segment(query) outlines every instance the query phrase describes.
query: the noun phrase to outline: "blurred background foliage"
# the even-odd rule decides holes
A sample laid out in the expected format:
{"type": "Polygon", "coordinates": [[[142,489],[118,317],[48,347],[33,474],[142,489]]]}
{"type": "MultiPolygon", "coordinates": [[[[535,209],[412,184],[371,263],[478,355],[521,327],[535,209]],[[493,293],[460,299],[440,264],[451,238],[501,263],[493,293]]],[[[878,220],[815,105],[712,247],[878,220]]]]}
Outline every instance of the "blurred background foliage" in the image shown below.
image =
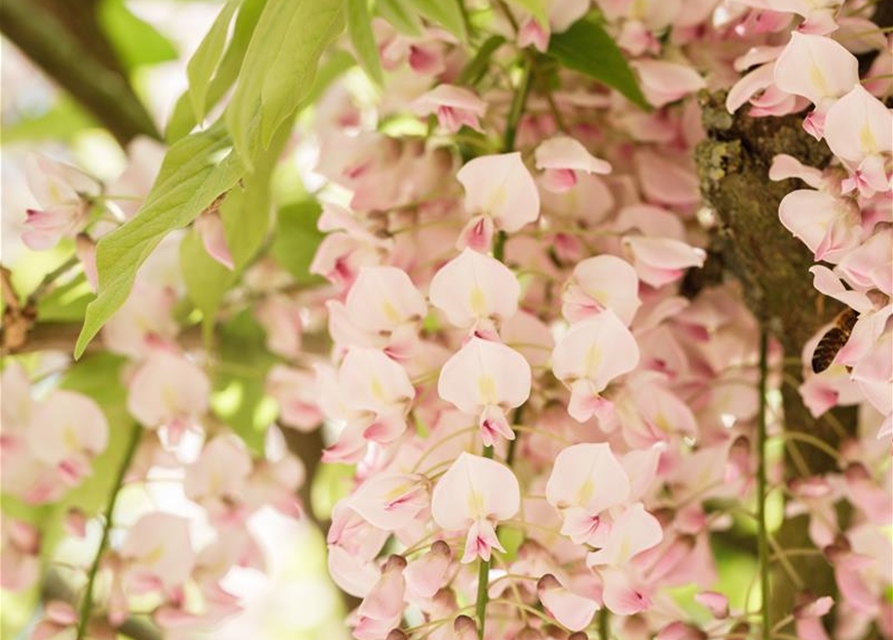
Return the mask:
{"type": "MultiPolygon", "coordinates": [[[[127,144],[139,135],[159,140],[172,120],[188,131],[195,123],[176,106],[187,87],[186,64],[222,8],[222,2],[181,0],[4,0],[0,13],[2,28],[0,114],[0,171],[2,175],[2,264],[11,270],[14,288],[23,301],[73,255],[73,244],[66,240],[49,252],[28,252],[19,241],[26,209],[35,204],[24,181],[24,160],[37,150],[75,164],[103,181],[112,181],[127,165],[127,144]]],[[[350,474],[337,467],[325,467],[307,485],[318,499],[313,516],[298,523],[267,513],[255,532],[267,558],[269,576],[242,569],[228,586],[245,599],[246,610],[207,637],[276,639],[346,638],[343,601],[326,576],[324,535],[318,523],[327,521],[333,504],[348,491],[350,474]]],[[[57,569],[33,589],[22,593],[2,592],[2,638],[26,637],[40,610],[40,601],[78,588],[77,577],[63,566],[92,558],[101,530],[94,521],[85,540],[64,539],[62,519],[72,504],[92,515],[103,508],[133,425],[124,407],[126,394],[119,377],[124,360],[108,353],[91,353],[69,368],[66,361],[33,354],[18,357],[48,387],[57,385],[87,393],[102,405],[112,428],[109,449],[95,461],[94,475],[57,504],[30,507],[8,496],[2,496],[2,513],[39,524],[44,533],[43,558],[57,569]]],[[[214,379],[214,410],[253,448],[262,450],[266,427],[276,415],[275,403],[265,395],[264,375],[276,360],[265,348],[263,331],[247,308],[220,323],[215,332],[221,360],[239,366],[221,367],[214,379]]],[[[301,283],[312,283],[308,263],[321,237],[314,224],[320,210],[305,190],[298,171],[298,160],[287,153],[269,166],[266,189],[244,193],[247,207],[277,210],[269,253],[301,283]]],[[[94,298],[80,272],[39,298],[38,324],[51,323],[73,345],[88,303],[94,298]]],[[[173,511],[190,509],[181,490],[160,479],[158,483],[124,488],[118,506],[118,523],[132,522],[152,504],[173,511]]],[[[221,301],[193,297],[193,307],[179,312],[197,326],[221,301]]],[[[209,260],[203,250],[194,251],[188,234],[181,246],[181,262],[209,260]]],[[[154,630],[136,620],[128,628],[138,637],[153,638],[154,630]]],[[[353,65],[352,58],[341,56],[329,79],[353,65]]],[[[212,262],[190,271],[201,274],[218,265],[212,262]]],[[[197,281],[188,289],[200,292],[209,282],[197,281]]]]}

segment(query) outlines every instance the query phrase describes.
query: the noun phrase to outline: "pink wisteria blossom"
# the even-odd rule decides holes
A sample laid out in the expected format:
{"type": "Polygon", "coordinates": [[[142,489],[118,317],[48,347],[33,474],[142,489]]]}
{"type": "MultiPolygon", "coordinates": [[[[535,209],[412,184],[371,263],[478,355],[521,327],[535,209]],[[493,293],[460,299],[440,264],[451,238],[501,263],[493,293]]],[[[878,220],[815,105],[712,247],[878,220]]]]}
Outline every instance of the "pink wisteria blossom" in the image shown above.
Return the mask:
{"type": "Polygon", "coordinates": [[[462,412],[476,418],[483,442],[489,447],[499,438],[514,439],[507,411],[524,403],[530,395],[531,379],[531,367],[520,353],[501,343],[473,337],[443,365],[438,383],[438,393],[442,399],[452,404],[462,412]]]}
{"type": "Polygon", "coordinates": [[[540,200],[536,185],[528,169],[523,162],[519,152],[478,157],[464,165],[456,177],[465,189],[465,211],[472,216],[459,236],[459,248],[469,247],[477,251],[486,251],[491,245],[494,232],[499,230],[514,232],[537,219],[540,212],[540,200]]]}
{"type": "Polygon", "coordinates": [[[505,552],[496,535],[495,527],[501,521],[512,518],[518,511],[520,502],[520,492],[518,482],[511,470],[497,462],[463,452],[436,484],[432,497],[431,508],[434,521],[446,531],[465,531],[465,551],[461,561],[466,564],[477,558],[489,559],[493,549],[505,552]]]}
{"type": "Polygon", "coordinates": [[[166,124],[165,144],[137,137],[119,159],[94,157],[94,131],[51,149],[83,160],[97,178],[39,155],[23,174],[37,203],[11,240],[46,254],[4,257],[0,555],[3,587],[27,598],[61,575],[67,602],[42,599],[30,632],[37,640],[80,635],[111,640],[138,623],[169,639],[254,637],[257,621],[310,637],[349,634],[359,640],[723,640],[750,637],[856,640],[893,633],[890,445],[893,432],[893,118],[889,107],[891,46],[882,4],[865,0],[566,0],[459,3],[229,2],[189,68],[189,88],[166,124]],[[184,242],[199,242],[220,267],[197,271],[184,242]],[[100,337],[73,358],[74,335],[81,323],[100,337]],[[190,108],[202,92],[211,118],[195,124],[190,108]],[[221,58],[208,78],[197,77],[208,53],[221,58]],[[273,609],[283,597],[292,608],[283,618],[273,609]],[[227,208],[240,190],[247,206],[227,208]]]}
{"type": "Polygon", "coordinates": [[[634,369],[639,362],[639,351],[635,339],[612,310],[608,309],[593,318],[575,324],[560,338],[553,351],[552,358],[554,375],[571,388],[571,395],[568,410],[571,416],[579,422],[584,422],[595,416],[606,417],[612,412],[612,403],[601,395],[609,383],[615,378],[634,369]]]}

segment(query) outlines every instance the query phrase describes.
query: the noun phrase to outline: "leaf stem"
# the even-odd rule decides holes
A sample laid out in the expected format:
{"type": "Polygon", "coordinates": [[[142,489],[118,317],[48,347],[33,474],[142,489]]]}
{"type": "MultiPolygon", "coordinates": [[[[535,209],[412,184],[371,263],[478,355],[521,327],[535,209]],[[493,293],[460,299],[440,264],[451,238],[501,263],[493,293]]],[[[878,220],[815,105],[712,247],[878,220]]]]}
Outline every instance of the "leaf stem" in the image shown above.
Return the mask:
{"type": "Polygon", "coordinates": [[[770,566],[768,533],[766,519],[766,505],[767,483],[766,460],[767,420],[768,344],[768,333],[765,328],[761,330],[759,358],[759,415],[757,437],[757,504],[758,548],[761,589],[761,616],[762,620],[761,635],[762,640],[769,640],[771,636],[770,613],[770,593],[769,576],[770,566]]]}
{"type": "Polygon", "coordinates": [[[107,546],[110,532],[113,527],[113,519],[114,509],[128,469],[133,459],[140,440],[141,428],[138,424],[134,424],[127,447],[116,476],[105,512],[105,523],[97,552],[88,574],[88,580],[85,588],[84,597],[80,610],[77,628],[76,640],[82,640],[85,636],[93,605],[93,589],[104,552],[107,546]]]}
{"type": "Polygon", "coordinates": [[[604,606],[599,613],[599,619],[598,623],[599,627],[599,640],[610,640],[609,610],[604,606]]]}

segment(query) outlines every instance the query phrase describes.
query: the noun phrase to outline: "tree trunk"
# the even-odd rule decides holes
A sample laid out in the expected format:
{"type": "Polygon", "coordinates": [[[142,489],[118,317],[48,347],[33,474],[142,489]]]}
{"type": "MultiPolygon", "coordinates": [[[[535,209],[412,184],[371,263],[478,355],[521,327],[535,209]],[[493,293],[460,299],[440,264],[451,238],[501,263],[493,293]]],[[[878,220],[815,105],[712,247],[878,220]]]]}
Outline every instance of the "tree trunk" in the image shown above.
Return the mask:
{"type": "MultiPolygon", "coordinates": [[[[786,357],[799,359],[804,343],[841,310],[842,305],[814,290],[809,269],[815,262],[811,252],[780,223],[777,209],[782,198],[792,190],[804,187],[799,180],[769,181],[768,172],[775,154],[787,153],[807,165],[822,168],[832,159],[826,145],[813,139],[802,128],[803,113],[779,118],[749,118],[745,108],[732,115],[726,111],[724,92],[702,96],[703,122],[708,136],[695,151],[704,202],[713,208],[720,225],[712,241],[725,267],[742,282],[746,303],[764,328],[782,345],[786,357]]],[[[784,430],[806,432],[839,449],[840,438],[827,419],[815,420],[803,404],[797,389],[802,379],[800,364],[785,365],[783,390],[784,430]]],[[[817,595],[834,595],[836,590],[831,567],[822,557],[793,557],[790,562],[808,590],[817,595]]],[[[786,450],[785,475],[788,480],[800,474],[795,462],[804,464],[810,474],[821,474],[836,468],[834,459],[813,447],[793,444],[786,450]]],[[[792,612],[798,588],[778,563],[773,564],[771,598],[772,621],[777,621],[792,612]]],[[[786,520],[775,536],[783,548],[810,548],[806,516],[786,520]]],[[[856,412],[851,408],[834,410],[834,416],[848,434],[856,431],[856,412]]]]}

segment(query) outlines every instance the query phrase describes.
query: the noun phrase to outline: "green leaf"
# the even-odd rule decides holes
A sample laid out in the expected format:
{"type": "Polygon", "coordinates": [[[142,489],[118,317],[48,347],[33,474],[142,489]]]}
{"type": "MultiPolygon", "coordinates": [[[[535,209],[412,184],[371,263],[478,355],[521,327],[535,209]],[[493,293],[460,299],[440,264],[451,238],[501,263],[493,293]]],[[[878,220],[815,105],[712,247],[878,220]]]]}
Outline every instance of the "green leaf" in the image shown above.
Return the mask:
{"type": "Polygon", "coordinates": [[[318,63],[323,52],[342,30],[344,22],[343,0],[269,0],[261,16],[246,53],[235,91],[226,112],[226,121],[235,146],[249,170],[253,170],[254,139],[258,137],[264,148],[269,146],[273,136],[283,122],[294,113],[312,89],[318,63]]]}
{"type": "MultiPolygon", "coordinates": [[[[222,99],[236,80],[252,35],[267,0],[242,0],[233,30],[229,45],[207,89],[205,100],[205,108],[210,109],[222,99]]],[[[173,143],[185,136],[196,126],[197,120],[191,104],[190,91],[188,90],[179,97],[167,126],[165,137],[168,143],[173,143]]]]}
{"type": "Polygon", "coordinates": [[[357,466],[337,463],[319,464],[311,481],[311,496],[310,505],[314,515],[318,521],[323,522],[330,520],[335,504],[349,495],[354,483],[354,478],[357,466]]]}
{"type": "Polygon", "coordinates": [[[215,413],[231,427],[254,453],[263,454],[266,430],[274,418],[275,412],[265,412],[266,392],[266,373],[278,361],[265,347],[266,337],[263,329],[254,318],[251,311],[247,309],[219,327],[218,342],[220,363],[215,367],[213,381],[215,393],[212,404],[215,413]]]}
{"type": "Polygon", "coordinates": [[[635,104],[648,111],[652,110],[640,89],[634,75],[623,54],[605,30],[600,26],[584,18],[573,24],[569,30],[551,37],[548,53],[557,59],[567,68],[580,72],[617,90],[635,104]]]}
{"type": "Polygon", "coordinates": [[[475,56],[465,67],[460,74],[458,84],[462,85],[473,86],[477,84],[483,77],[489,68],[490,61],[493,55],[506,41],[504,37],[497,35],[492,36],[483,43],[475,56]]]}
{"type": "Polygon", "coordinates": [[[549,23],[544,0],[508,0],[513,4],[525,10],[529,13],[542,25],[546,25],[549,23]]]}
{"type": "Polygon", "coordinates": [[[156,181],[137,215],[121,227],[101,239],[97,247],[97,266],[99,277],[99,295],[87,308],[84,325],[75,348],[75,357],[79,358],[88,344],[108,319],[127,299],[138,269],[164,237],[171,231],[188,225],[219,196],[231,189],[242,175],[242,166],[220,126],[214,126],[209,130],[191,135],[179,141],[168,150],[156,181]]]}
{"type": "Polygon", "coordinates": [[[204,119],[207,94],[210,83],[223,56],[230,24],[236,11],[239,7],[241,0],[228,0],[222,9],[187,65],[187,75],[189,83],[189,95],[195,117],[198,122],[204,119]]]}
{"type": "Polygon", "coordinates": [[[278,231],[271,252],[275,260],[294,277],[299,284],[315,284],[323,281],[320,277],[309,273],[309,268],[318,247],[324,236],[316,226],[322,208],[315,201],[309,200],[288,205],[280,209],[278,217],[278,231]]]}
{"type": "Polygon", "coordinates": [[[371,79],[375,81],[379,86],[383,84],[383,75],[381,67],[378,48],[373,33],[368,5],[366,0],[346,0],[347,29],[352,43],[361,65],[371,79]]]}
{"type": "MultiPolygon", "coordinates": [[[[187,292],[194,305],[202,312],[203,324],[203,332],[206,340],[210,340],[219,307],[226,292],[236,280],[236,274],[210,256],[206,251],[200,234],[193,228],[181,242],[179,256],[181,269],[187,292]]],[[[220,209],[229,202],[240,200],[243,194],[235,188],[226,199],[220,209]]]]}
{"type": "Polygon", "coordinates": [[[294,118],[285,121],[271,144],[269,149],[258,161],[255,172],[246,177],[244,190],[234,189],[232,193],[239,193],[238,199],[225,200],[220,212],[224,225],[226,239],[236,271],[241,271],[255,255],[262,245],[269,231],[271,220],[271,180],[282,152],[291,136],[294,118]]]}
{"type": "Polygon", "coordinates": [[[424,31],[420,18],[410,4],[410,0],[379,0],[376,5],[377,12],[390,24],[398,31],[406,35],[418,37],[424,35],[424,31]]]}
{"type": "Polygon", "coordinates": [[[423,17],[438,24],[463,41],[467,39],[467,35],[462,12],[457,0],[408,0],[423,17]]]}
{"type": "Polygon", "coordinates": [[[128,71],[132,71],[138,67],[178,59],[178,53],[174,46],[152,26],[134,15],[126,6],[124,0],[103,0],[98,8],[97,17],[99,23],[121,62],[128,71]]]}
{"type": "Polygon", "coordinates": [[[524,540],[524,532],[520,529],[503,525],[497,528],[497,536],[500,542],[505,549],[504,558],[507,563],[517,559],[517,552],[524,540]]]}
{"type": "Polygon", "coordinates": [[[38,319],[42,322],[69,322],[82,321],[88,304],[96,297],[91,290],[84,274],[80,274],[67,283],[55,287],[46,295],[40,297],[38,304],[38,319]]]}

